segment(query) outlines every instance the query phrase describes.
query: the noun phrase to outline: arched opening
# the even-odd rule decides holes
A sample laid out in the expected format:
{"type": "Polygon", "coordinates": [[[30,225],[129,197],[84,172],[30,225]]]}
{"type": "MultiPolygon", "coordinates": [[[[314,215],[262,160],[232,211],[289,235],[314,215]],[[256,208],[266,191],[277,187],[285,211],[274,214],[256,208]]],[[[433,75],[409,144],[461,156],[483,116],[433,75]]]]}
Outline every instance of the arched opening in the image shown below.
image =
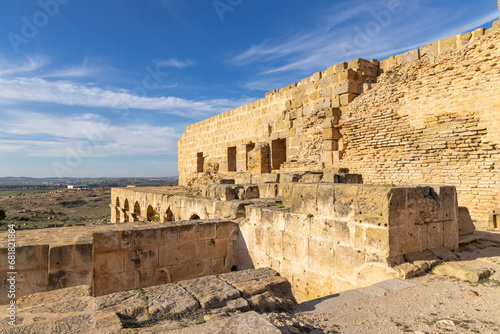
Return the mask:
{"type": "Polygon", "coordinates": [[[200,218],[198,214],[195,213],[191,215],[190,220],[199,220],[200,218]]]}
{"type": "Polygon", "coordinates": [[[170,208],[168,208],[166,212],[166,220],[167,222],[171,222],[175,221],[174,215],[170,208]]]}
{"type": "Polygon", "coordinates": [[[125,199],[124,206],[124,212],[125,210],[124,217],[124,222],[129,222],[128,212],[129,210],[129,204],[128,199],[125,199]]]}
{"type": "Polygon", "coordinates": [[[147,220],[150,221],[158,221],[158,216],[157,218],[156,213],[155,211],[151,205],[149,205],[147,209],[147,220]]]}
{"type": "Polygon", "coordinates": [[[134,209],[134,213],[136,216],[136,220],[140,215],[141,217],[141,211],[140,206],[138,202],[135,202],[134,209]]]}

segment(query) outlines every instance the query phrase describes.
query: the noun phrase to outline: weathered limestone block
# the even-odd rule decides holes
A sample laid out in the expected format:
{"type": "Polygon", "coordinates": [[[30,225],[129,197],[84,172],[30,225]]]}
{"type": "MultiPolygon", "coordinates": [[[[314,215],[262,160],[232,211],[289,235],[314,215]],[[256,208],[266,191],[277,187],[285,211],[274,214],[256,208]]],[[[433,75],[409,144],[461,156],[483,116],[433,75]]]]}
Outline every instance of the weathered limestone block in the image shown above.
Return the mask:
{"type": "Polygon", "coordinates": [[[353,93],[346,93],[341,95],[340,96],[340,102],[341,106],[346,106],[355,99],[358,95],[359,94],[353,93]]]}
{"type": "Polygon", "coordinates": [[[321,184],[317,186],[317,215],[327,217],[332,217],[334,208],[335,200],[335,190],[333,186],[328,184],[321,184]]]}
{"type": "Polygon", "coordinates": [[[460,236],[465,235],[471,234],[475,231],[475,227],[470,216],[470,215],[469,211],[467,207],[459,206],[458,209],[458,216],[459,234],[460,236]]]}
{"type": "Polygon", "coordinates": [[[215,194],[215,199],[224,201],[228,201],[232,200],[236,198],[235,188],[232,186],[221,185],[216,187],[215,194]]]}
{"type": "Polygon", "coordinates": [[[295,184],[292,190],[292,199],[291,212],[295,213],[306,214],[310,214],[315,215],[317,211],[317,191],[318,185],[312,184],[295,184]]]}
{"type": "Polygon", "coordinates": [[[401,55],[396,55],[398,56],[391,56],[391,57],[381,61],[380,62],[379,64],[381,73],[385,73],[387,72],[396,66],[401,64],[401,55]]]}
{"type": "Polygon", "coordinates": [[[282,192],[282,202],[285,207],[289,208],[292,206],[293,200],[293,191],[294,183],[283,183],[281,184],[282,192]]]}
{"type": "Polygon", "coordinates": [[[451,52],[456,50],[458,46],[457,45],[457,36],[454,36],[441,40],[438,42],[439,46],[439,54],[441,54],[451,52]]]}
{"type": "Polygon", "coordinates": [[[481,266],[472,262],[448,262],[434,268],[433,273],[440,276],[445,276],[457,278],[461,280],[472,282],[477,282],[482,279],[489,277],[492,273],[490,269],[481,266]]]}
{"type": "Polygon", "coordinates": [[[324,152],[325,156],[325,163],[326,167],[340,167],[340,162],[343,156],[344,152],[342,151],[326,151],[328,152],[324,152]]]}
{"type": "Polygon", "coordinates": [[[22,309],[31,307],[36,306],[49,304],[75,298],[82,297],[86,297],[91,296],[91,287],[88,285],[83,285],[81,286],[71,287],[54,291],[37,293],[18,298],[16,301],[17,306],[22,309]]]}
{"type": "Polygon", "coordinates": [[[244,175],[239,175],[239,176],[235,178],[235,183],[238,184],[248,184],[252,183],[252,178],[251,174],[242,174],[244,175]]]}
{"type": "Polygon", "coordinates": [[[192,280],[179,282],[178,284],[184,288],[198,300],[203,309],[207,309],[220,308],[225,306],[227,301],[241,297],[241,293],[237,290],[220,279],[214,276],[208,276],[192,280]]]}
{"type": "Polygon", "coordinates": [[[341,136],[340,132],[338,128],[325,128],[327,129],[323,129],[323,140],[337,140],[341,138],[341,136]]]}
{"type": "Polygon", "coordinates": [[[252,174],[251,176],[252,180],[251,178],[251,183],[254,184],[264,183],[263,180],[263,174],[252,174]]]}
{"type": "Polygon", "coordinates": [[[300,181],[302,183],[317,183],[321,182],[322,176],[323,178],[323,173],[321,172],[306,172],[308,173],[304,174],[300,181]]]}
{"type": "Polygon", "coordinates": [[[280,181],[280,174],[270,173],[265,173],[267,174],[262,174],[260,181],[263,183],[279,183],[280,181]]]}
{"type": "MultiPolygon", "coordinates": [[[[48,290],[48,261],[49,245],[32,245],[30,246],[16,246],[16,296],[22,296],[34,293],[43,292],[48,290]]],[[[7,274],[7,269],[0,276],[1,283],[0,286],[0,304],[8,304],[10,300],[8,298],[8,292],[10,289],[10,282],[6,279],[10,278],[7,274]]],[[[8,248],[0,248],[0,254],[1,258],[0,263],[1,268],[9,268],[8,259],[8,248]]]]}
{"type": "Polygon", "coordinates": [[[303,174],[293,173],[295,174],[289,173],[280,174],[280,183],[290,183],[299,182],[303,176],[303,174]]]}
{"type": "Polygon", "coordinates": [[[409,51],[401,55],[401,60],[403,65],[407,65],[412,63],[420,59],[420,51],[419,49],[416,49],[409,51]]]}
{"type": "Polygon", "coordinates": [[[425,251],[421,251],[407,254],[404,255],[404,259],[408,262],[423,261],[430,261],[434,260],[439,261],[439,258],[430,250],[423,250],[425,251]]]}
{"type": "Polygon", "coordinates": [[[336,219],[343,220],[349,220],[354,218],[354,212],[355,208],[358,189],[356,186],[344,185],[335,185],[335,195],[334,216],[336,219]]]}
{"type": "Polygon", "coordinates": [[[278,196],[279,196],[280,183],[261,183],[259,185],[258,183],[260,198],[274,198],[278,196]]]}
{"type": "Polygon", "coordinates": [[[339,95],[345,94],[348,93],[352,93],[359,94],[359,82],[350,80],[339,84],[334,87],[334,94],[339,95]]]}
{"type": "Polygon", "coordinates": [[[431,249],[430,251],[441,260],[446,261],[454,261],[458,260],[458,258],[454,253],[447,249],[443,247],[439,247],[437,248],[431,249]]]}
{"type": "Polygon", "coordinates": [[[360,82],[362,79],[358,72],[350,68],[348,69],[342,70],[335,75],[338,82],[345,82],[350,80],[353,81],[360,82]]]}
{"type": "Polygon", "coordinates": [[[238,198],[241,200],[247,200],[249,199],[260,198],[259,187],[255,185],[245,185],[247,186],[243,186],[243,188],[239,189],[238,194],[238,198]]]}

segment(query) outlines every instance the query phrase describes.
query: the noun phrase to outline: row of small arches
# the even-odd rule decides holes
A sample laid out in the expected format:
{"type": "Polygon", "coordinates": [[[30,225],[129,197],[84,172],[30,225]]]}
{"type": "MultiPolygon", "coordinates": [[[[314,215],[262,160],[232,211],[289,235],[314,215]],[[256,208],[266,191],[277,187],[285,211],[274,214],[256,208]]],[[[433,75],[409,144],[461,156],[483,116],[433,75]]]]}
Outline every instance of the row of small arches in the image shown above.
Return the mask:
{"type": "MultiPolygon", "coordinates": [[[[155,216],[157,218],[157,213],[153,207],[149,205],[146,211],[146,216],[147,221],[153,221],[155,216]]],[[[175,220],[174,214],[170,208],[168,208],[165,213],[166,221],[170,222],[175,220]]],[[[141,208],[139,203],[137,200],[134,205],[134,209],[133,213],[137,216],[142,216],[141,208]]],[[[119,211],[120,205],[120,200],[117,196],[116,201],[116,207],[117,221],[119,221],[121,212],[119,211]]],[[[124,206],[123,208],[126,212],[130,211],[128,199],[125,199],[124,206]]],[[[190,216],[190,220],[199,220],[200,218],[198,214],[194,213],[190,216]]],[[[128,215],[125,214],[125,222],[129,221],[128,215]]]]}

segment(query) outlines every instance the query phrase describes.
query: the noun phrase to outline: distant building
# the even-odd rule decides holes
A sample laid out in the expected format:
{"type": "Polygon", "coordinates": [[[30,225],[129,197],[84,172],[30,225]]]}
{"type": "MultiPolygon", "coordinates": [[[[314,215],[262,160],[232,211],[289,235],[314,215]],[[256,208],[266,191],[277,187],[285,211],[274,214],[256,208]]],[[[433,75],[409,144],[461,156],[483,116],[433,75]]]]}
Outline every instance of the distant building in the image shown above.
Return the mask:
{"type": "Polygon", "coordinates": [[[67,189],[78,190],[87,190],[90,188],[86,185],[69,185],[68,184],[67,189]]]}

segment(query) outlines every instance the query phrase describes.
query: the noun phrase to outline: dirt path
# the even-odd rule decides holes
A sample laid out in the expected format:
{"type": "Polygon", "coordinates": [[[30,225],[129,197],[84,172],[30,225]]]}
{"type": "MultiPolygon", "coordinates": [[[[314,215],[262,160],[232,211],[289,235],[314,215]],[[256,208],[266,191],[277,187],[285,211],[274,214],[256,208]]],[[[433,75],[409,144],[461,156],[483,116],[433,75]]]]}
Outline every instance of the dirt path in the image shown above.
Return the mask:
{"type": "MultiPolygon", "coordinates": [[[[455,278],[436,275],[431,272],[423,276],[403,281],[408,287],[398,291],[387,290],[374,286],[362,293],[358,290],[347,292],[322,301],[315,306],[316,310],[298,311],[291,315],[274,313],[264,316],[281,329],[282,333],[387,333],[500,333],[500,233],[492,233],[478,232],[484,236],[483,240],[464,245],[455,253],[468,267],[489,269],[493,274],[488,278],[475,283],[460,280],[455,278]]],[[[300,305],[303,310],[308,308],[300,305]]]]}

